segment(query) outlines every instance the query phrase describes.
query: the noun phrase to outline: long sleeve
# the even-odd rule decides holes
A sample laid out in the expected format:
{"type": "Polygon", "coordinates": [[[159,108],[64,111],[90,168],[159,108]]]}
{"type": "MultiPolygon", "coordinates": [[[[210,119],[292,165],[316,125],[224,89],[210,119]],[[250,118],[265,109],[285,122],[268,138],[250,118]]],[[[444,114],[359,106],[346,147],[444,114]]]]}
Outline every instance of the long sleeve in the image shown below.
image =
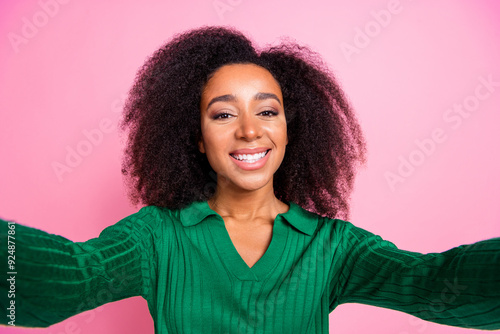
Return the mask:
{"type": "Polygon", "coordinates": [[[423,254],[399,250],[395,245],[349,223],[343,221],[343,240],[337,264],[339,269],[331,288],[332,299],[331,309],[341,303],[360,303],[392,309],[408,313],[425,320],[447,325],[488,330],[500,329],[500,237],[454,248],[442,253],[423,254]]]}
{"type": "Polygon", "coordinates": [[[0,231],[1,243],[0,256],[2,275],[13,272],[0,280],[0,307],[3,311],[0,324],[6,324],[10,319],[3,314],[14,300],[15,306],[15,326],[38,327],[46,327],[79,313],[99,306],[105,303],[140,295],[148,300],[155,276],[155,258],[153,240],[159,219],[156,207],[146,207],[103,230],[98,238],[91,239],[85,242],[73,242],[65,238],[19,224],[12,224],[0,219],[0,231]],[[15,230],[11,233],[10,254],[8,250],[8,230],[15,230]],[[8,259],[14,259],[13,267],[8,267],[8,259]]]}

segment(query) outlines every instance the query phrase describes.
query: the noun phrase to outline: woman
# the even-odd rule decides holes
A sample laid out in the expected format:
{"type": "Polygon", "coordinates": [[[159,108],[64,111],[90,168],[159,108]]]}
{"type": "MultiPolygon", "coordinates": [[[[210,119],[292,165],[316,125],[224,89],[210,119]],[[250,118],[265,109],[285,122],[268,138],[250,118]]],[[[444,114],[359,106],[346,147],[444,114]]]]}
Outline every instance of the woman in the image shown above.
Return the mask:
{"type": "MultiPolygon", "coordinates": [[[[429,321],[456,326],[484,329],[500,329],[500,239],[493,239],[455,248],[440,254],[422,254],[399,250],[392,244],[343,220],[348,218],[348,199],[357,165],[364,161],[365,145],[359,125],[334,78],[317,57],[305,48],[290,43],[260,52],[256,51],[249,40],[238,32],[224,28],[202,28],[179,35],[156,52],[141,69],[126,105],[123,128],[130,131],[122,172],[128,177],[132,201],[147,205],[138,212],[105,229],[98,238],[80,244],[31,228],[2,221],[2,236],[14,230],[16,237],[16,326],[48,326],[80,312],[105,303],[137,295],[146,298],[157,333],[328,333],[328,315],[340,303],[358,302],[403,311],[429,321]]],[[[6,300],[11,284],[1,280],[2,309],[8,308],[12,299],[6,300]]]]}

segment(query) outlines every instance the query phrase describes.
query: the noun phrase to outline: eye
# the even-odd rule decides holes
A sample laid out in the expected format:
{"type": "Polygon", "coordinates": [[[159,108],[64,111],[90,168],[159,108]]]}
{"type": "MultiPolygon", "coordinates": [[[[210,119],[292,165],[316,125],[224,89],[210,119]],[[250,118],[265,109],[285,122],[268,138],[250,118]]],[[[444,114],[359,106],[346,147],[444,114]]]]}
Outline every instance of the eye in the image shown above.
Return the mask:
{"type": "Polygon", "coordinates": [[[278,112],[277,112],[273,110],[266,110],[262,112],[259,114],[265,116],[270,117],[278,115],[278,112]]]}
{"type": "Polygon", "coordinates": [[[233,116],[227,113],[219,113],[215,115],[211,118],[215,120],[218,119],[226,119],[230,117],[231,117],[233,116]]]}

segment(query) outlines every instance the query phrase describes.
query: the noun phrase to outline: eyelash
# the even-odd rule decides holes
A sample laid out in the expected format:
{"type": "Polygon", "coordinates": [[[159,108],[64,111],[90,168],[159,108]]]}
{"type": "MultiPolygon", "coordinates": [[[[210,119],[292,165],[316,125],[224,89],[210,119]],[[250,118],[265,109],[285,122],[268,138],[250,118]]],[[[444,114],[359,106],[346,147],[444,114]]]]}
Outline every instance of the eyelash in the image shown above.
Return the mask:
{"type": "Polygon", "coordinates": [[[269,113],[269,115],[267,115],[267,117],[276,116],[278,115],[278,112],[271,110],[263,110],[265,111],[261,112],[261,114],[264,113],[269,113]]]}
{"type": "MultiPolygon", "coordinates": [[[[268,113],[269,114],[264,116],[268,117],[272,117],[278,115],[278,112],[271,110],[264,110],[266,111],[262,111],[260,114],[264,113],[268,113]]],[[[227,115],[231,115],[228,113],[220,113],[213,116],[213,118],[214,120],[219,119],[224,119],[229,117],[222,117],[220,116],[227,115]]]]}

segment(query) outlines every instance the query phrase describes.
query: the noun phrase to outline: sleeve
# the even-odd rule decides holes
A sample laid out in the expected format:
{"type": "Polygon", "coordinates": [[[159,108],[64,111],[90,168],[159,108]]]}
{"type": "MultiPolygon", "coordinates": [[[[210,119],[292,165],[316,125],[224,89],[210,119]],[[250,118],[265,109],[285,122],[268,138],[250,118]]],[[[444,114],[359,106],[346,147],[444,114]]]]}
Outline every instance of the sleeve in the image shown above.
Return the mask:
{"type": "Polygon", "coordinates": [[[331,284],[330,310],[343,303],[361,303],[401,311],[431,322],[454,326],[487,330],[500,329],[500,238],[491,239],[457,247],[441,253],[422,254],[398,249],[394,244],[384,240],[378,236],[357,227],[348,222],[341,221],[343,230],[341,246],[338,253],[337,274],[331,284]]]}
{"type": "Polygon", "coordinates": [[[140,295],[149,301],[151,289],[154,285],[156,266],[154,247],[154,235],[159,224],[158,207],[144,207],[136,213],[103,230],[98,237],[84,242],[73,242],[65,238],[9,221],[0,220],[0,233],[1,245],[0,254],[1,268],[0,292],[1,324],[8,324],[27,327],[47,327],[74,315],[109,302],[140,295]]]}

